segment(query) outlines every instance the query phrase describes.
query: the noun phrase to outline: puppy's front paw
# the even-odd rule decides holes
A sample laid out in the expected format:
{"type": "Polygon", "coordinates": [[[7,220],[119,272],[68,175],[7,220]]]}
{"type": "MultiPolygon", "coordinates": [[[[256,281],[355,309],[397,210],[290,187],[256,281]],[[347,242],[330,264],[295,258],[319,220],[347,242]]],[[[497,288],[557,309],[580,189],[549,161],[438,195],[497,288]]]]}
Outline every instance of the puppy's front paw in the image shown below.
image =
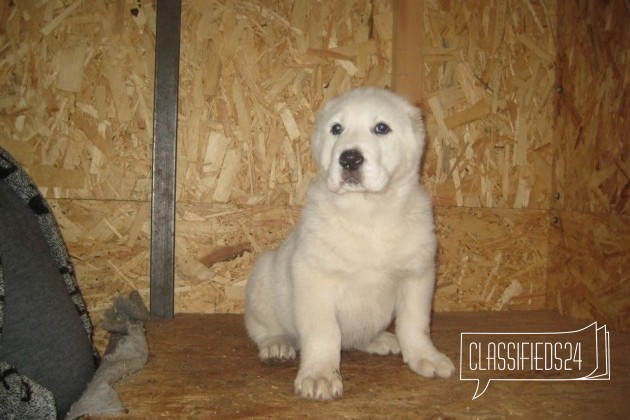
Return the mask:
{"type": "Polygon", "coordinates": [[[268,339],[260,346],[259,357],[264,363],[272,364],[283,363],[293,361],[296,357],[296,351],[285,337],[274,337],[269,339],[268,339]]]}
{"type": "Polygon", "coordinates": [[[328,373],[323,372],[316,374],[303,374],[299,372],[294,385],[296,394],[304,398],[319,400],[330,400],[342,396],[343,390],[342,378],[338,370],[335,369],[328,373]]]}
{"type": "Polygon", "coordinates": [[[412,371],[422,376],[429,377],[434,377],[436,376],[446,378],[451,376],[455,370],[455,366],[447,356],[439,352],[436,352],[424,357],[420,357],[409,360],[408,364],[412,371]]]}

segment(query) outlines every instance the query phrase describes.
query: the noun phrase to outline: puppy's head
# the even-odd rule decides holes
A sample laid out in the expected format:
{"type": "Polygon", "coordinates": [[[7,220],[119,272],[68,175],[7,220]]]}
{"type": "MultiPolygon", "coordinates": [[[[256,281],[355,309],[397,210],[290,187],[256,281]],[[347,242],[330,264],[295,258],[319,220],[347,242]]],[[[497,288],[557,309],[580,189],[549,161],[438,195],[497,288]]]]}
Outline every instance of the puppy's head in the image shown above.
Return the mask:
{"type": "Polygon", "coordinates": [[[316,118],[312,142],[313,155],[331,191],[341,194],[348,192],[381,192],[397,181],[412,179],[417,180],[420,162],[424,146],[425,135],[420,110],[401,97],[387,90],[376,88],[361,88],[349,92],[328,102],[319,112],[316,118]]]}

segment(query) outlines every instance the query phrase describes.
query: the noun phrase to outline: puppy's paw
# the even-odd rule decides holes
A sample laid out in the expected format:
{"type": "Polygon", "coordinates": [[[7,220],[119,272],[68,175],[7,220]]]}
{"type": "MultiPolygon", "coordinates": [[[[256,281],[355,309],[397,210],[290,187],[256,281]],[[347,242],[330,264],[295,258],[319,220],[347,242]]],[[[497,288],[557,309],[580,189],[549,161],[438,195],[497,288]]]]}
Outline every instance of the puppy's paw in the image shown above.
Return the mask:
{"type": "Polygon", "coordinates": [[[330,400],[336,398],[341,397],[343,393],[343,386],[341,376],[337,368],[328,373],[308,374],[303,374],[299,372],[294,384],[295,393],[303,398],[319,400],[330,400]]]}
{"type": "Polygon", "coordinates": [[[260,360],[268,364],[276,364],[289,362],[295,360],[296,356],[296,352],[294,348],[285,337],[280,336],[276,337],[273,337],[264,341],[260,346],[259,355],[260,360]]]}
{"type": "Polygon", "coordinates": [[[420,357],[409,360],[408,364],[412,371],[422,376],[429,377],[436,377],[448,378],[455,372],[455,366],[447,356],[439,352],[435,352],[425,357],[420,357]]]}
{"type": "Polygon", "coordinates": [[[401,350],[399,342],[396,336],[389,332],[386,331],[382,333],[366,346],[360,350],[373,354],[382,355],[395,354],[399,354],[401,350]]]}

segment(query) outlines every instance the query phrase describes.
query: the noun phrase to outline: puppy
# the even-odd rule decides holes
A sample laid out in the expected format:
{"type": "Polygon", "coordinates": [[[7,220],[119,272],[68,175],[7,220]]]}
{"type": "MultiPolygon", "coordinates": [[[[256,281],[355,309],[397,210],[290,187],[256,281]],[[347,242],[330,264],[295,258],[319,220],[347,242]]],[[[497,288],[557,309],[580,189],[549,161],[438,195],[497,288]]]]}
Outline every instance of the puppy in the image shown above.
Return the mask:
{"type": "Polygon", "coordinates": [[[294,385],[295,393],[306,398],[326,400],[342,396],[343,386],[340,371],[340,350],[355,349],[382,355],[400,353],[411,370],[425,377],[449,377],[454,371],[454,364],[432,344],[429,328],[435,279],[436,241],[431,201],[419,183],[419,169],[425,141],[424,127],[419,110],[394,93],[378,88],[361,88],[345,94],[327,103],[317,115],[312,138],[312,152],[319,169],[319,176],[309,188],[301,217],[295,229],[277,249],[263,255],[254,266],[246,291],[245,323],[249,335],[259,347],[259,356],[262,361],[294,359],[299,349],[301,361],[294,385]],[[395,318],[395,335],[385,330],[395,318]]]}

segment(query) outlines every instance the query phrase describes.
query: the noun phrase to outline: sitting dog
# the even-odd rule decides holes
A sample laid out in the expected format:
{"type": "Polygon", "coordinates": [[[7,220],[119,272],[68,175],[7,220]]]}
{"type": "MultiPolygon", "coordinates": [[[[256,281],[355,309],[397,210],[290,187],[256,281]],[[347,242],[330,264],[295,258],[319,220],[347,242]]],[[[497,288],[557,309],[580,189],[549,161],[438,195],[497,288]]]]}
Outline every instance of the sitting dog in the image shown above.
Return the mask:
{"type": "Polygon", "coordinates": [[[431,308],[434,289],[436,241],[431,201],[419,182],[419,169],[425,141],[425,133],[420,111],[398,95],[379,88],[360,88],[329,101],[317,115],[312,138],[312,151],[320,173],[309,188],[303,212],[295,229],[277,249],[263,255],[256,263],[247,285],[245,316],[247,331],[259,348],[259,357],[264,361],[294,359],[299,349],[301,361],[294,385],[295,393],[306,398],[326,400],[341,396],[343,388],[340,372],[340,350],[356,349],[380,355],[402,353],[403,359],[412,371],[427,377],[450,377],[454,371],[454,364],[433,345],[430,335],[431,308]],[[395,334],[385,331],[395,318],[395,334]]]}

